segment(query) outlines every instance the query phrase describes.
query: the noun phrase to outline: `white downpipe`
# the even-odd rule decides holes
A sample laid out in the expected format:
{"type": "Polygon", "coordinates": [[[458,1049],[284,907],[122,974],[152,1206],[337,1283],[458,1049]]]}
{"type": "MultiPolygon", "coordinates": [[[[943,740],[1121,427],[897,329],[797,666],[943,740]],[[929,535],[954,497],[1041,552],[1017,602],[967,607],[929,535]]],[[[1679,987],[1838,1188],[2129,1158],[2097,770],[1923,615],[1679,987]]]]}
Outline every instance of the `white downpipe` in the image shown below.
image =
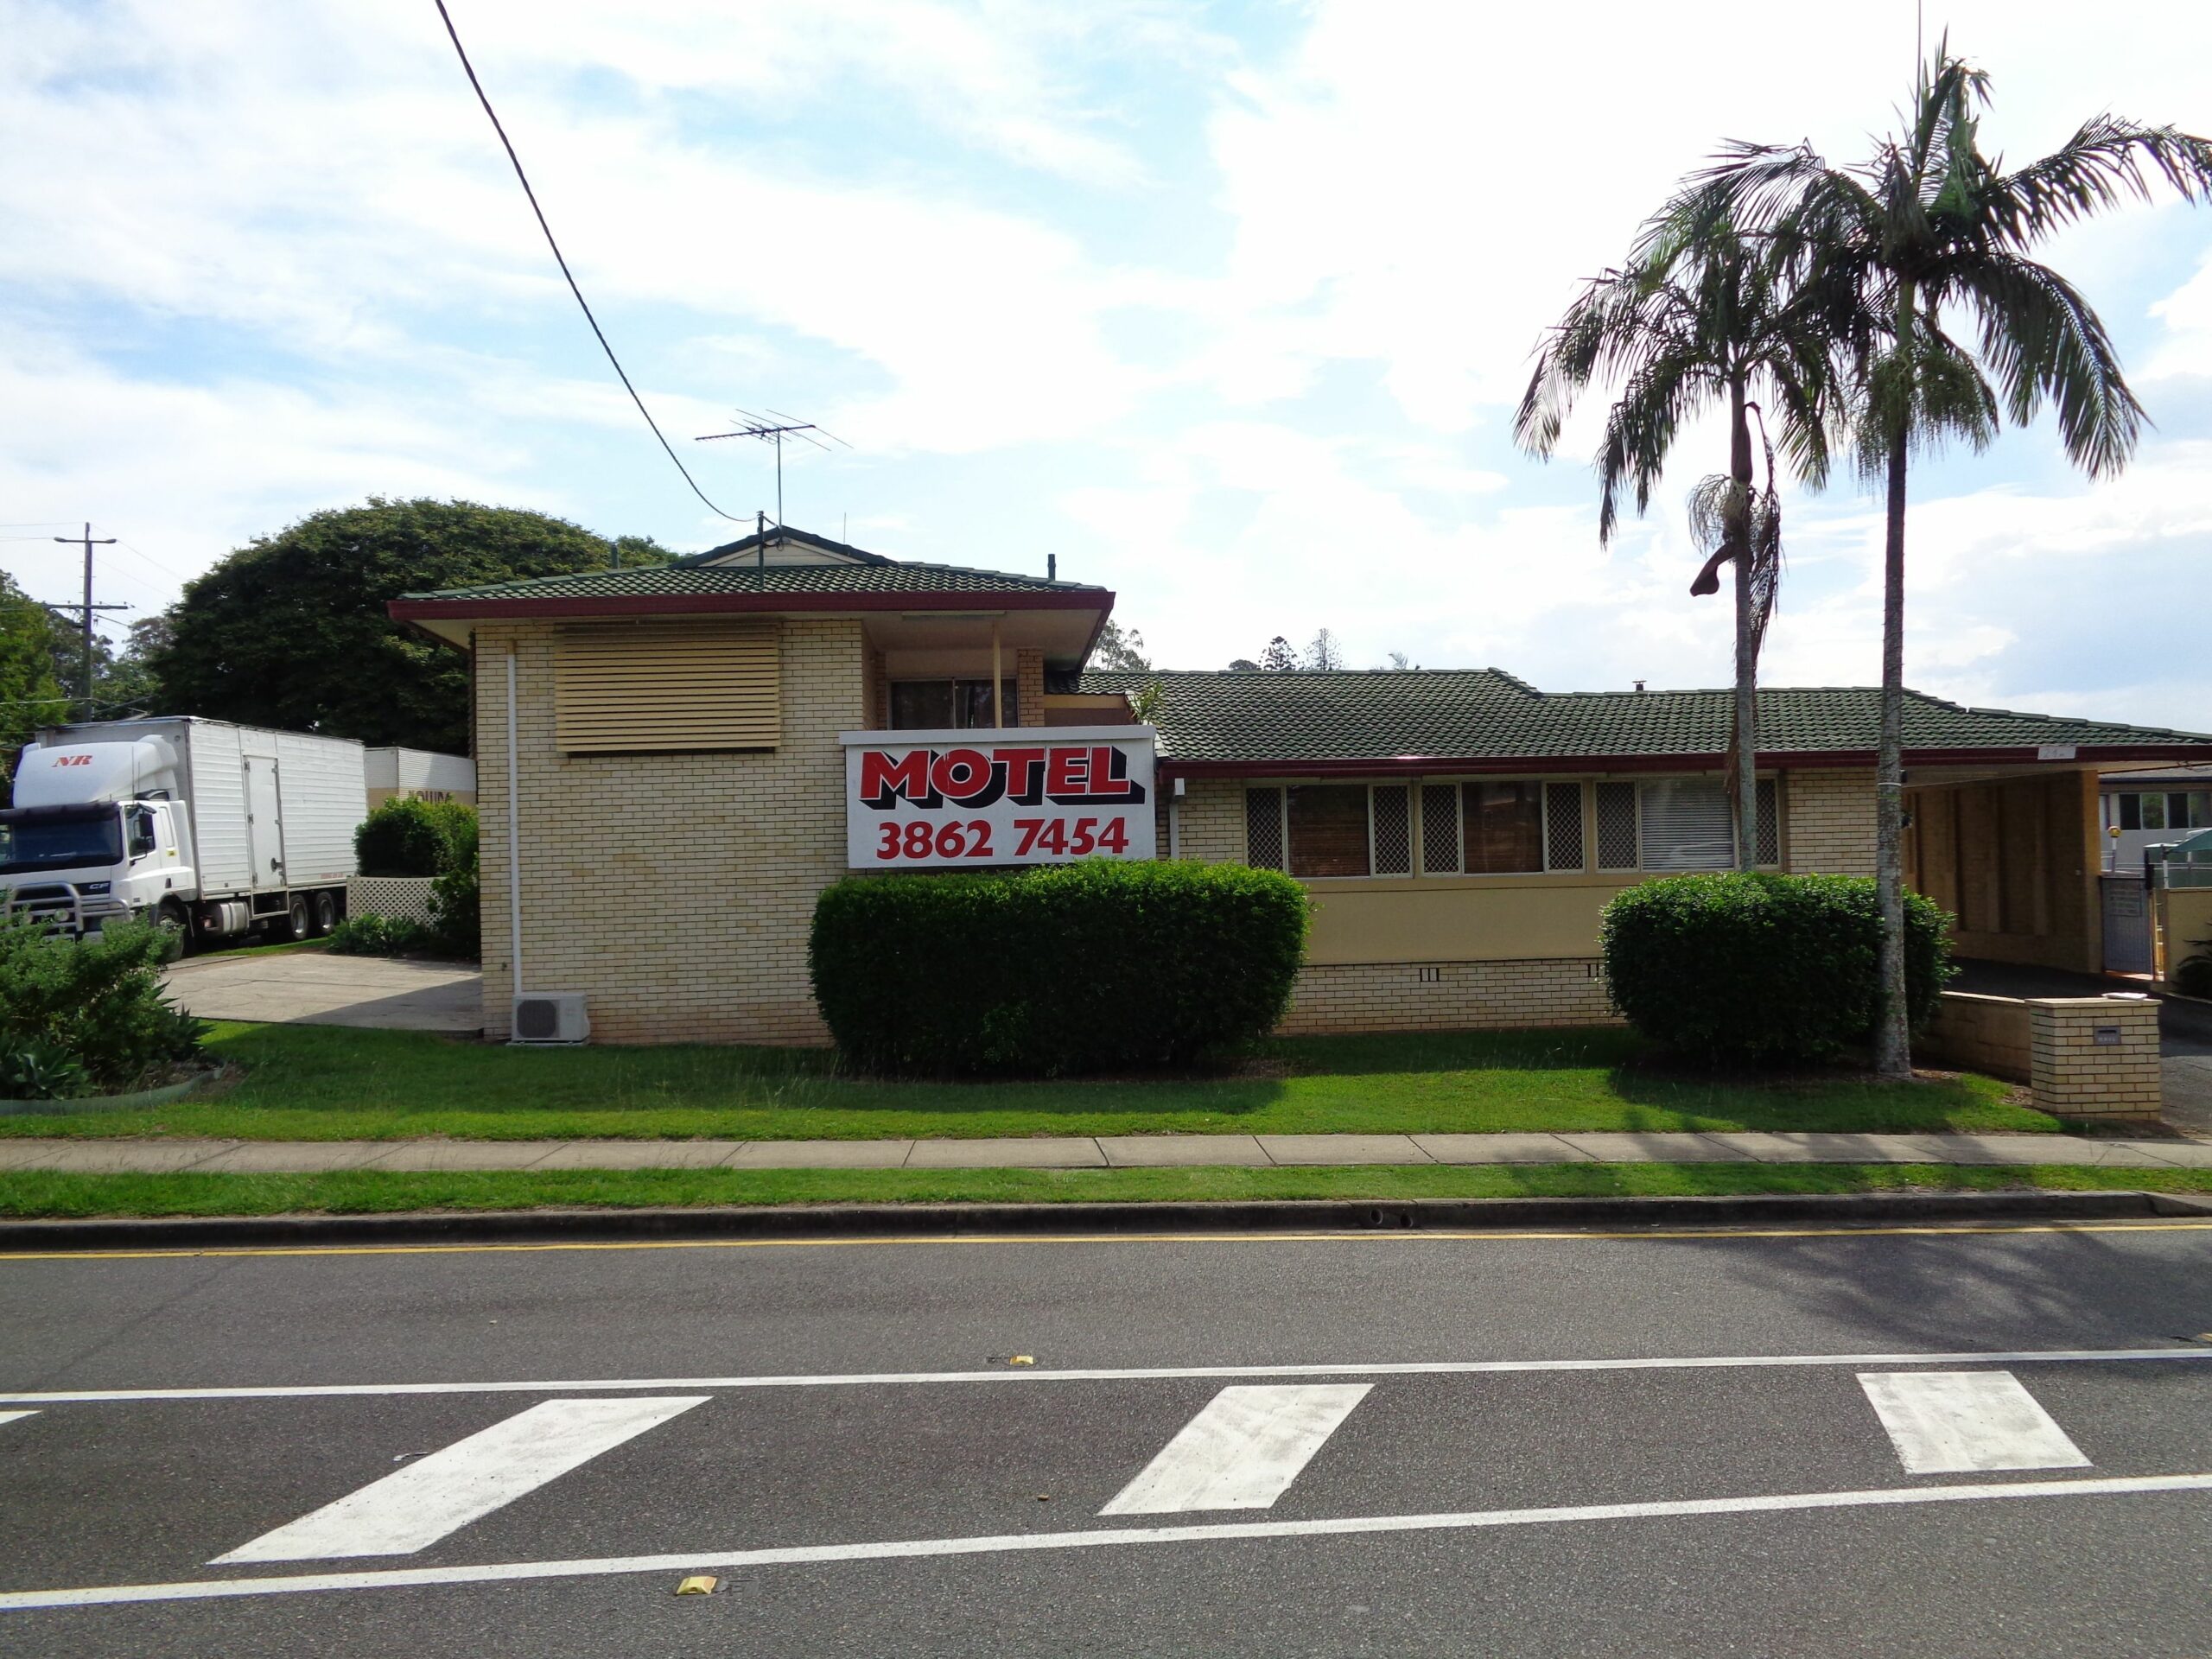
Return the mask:
{"type": "Polygon", "coordinates": [[[509,853],[508,861],[511,933],[511,995],[519,995],[523,988],[522,963],[521,878],[519,848],[519,805],[517,697],[518,677],[516,652],[511,643],[505,655],[506,773],[509,853]]]}

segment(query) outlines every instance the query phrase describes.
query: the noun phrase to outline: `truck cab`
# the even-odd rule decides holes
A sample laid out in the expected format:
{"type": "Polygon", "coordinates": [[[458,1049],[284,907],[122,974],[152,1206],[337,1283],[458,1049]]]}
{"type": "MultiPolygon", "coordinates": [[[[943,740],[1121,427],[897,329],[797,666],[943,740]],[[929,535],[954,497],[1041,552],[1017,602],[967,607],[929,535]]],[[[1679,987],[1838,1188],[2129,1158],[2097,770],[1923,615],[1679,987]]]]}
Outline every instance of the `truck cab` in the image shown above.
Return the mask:
{"type": "Polygon", "coordinates": [[[186,817],[175,796],[175,758],[168,745],[155,738],[133,741],[35,746],[24,751],[16,772],[13,807],[0,812],[0,899],[10,912],[29,915],[60,932],[83,936],[114,921],[143,918],[187,929],[196,890],[186,817]]]}

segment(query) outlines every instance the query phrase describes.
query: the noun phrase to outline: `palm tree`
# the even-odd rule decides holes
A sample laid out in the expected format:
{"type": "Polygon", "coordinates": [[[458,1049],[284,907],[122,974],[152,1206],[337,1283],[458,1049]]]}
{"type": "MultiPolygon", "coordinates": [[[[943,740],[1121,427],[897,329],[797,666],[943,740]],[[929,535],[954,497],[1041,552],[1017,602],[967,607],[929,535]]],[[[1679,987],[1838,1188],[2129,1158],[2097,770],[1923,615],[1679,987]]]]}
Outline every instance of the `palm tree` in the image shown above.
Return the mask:
{"type": "Polygon", "coordinates": [[[1920,76],[1901,133],[1883,142],[1866,164],[1837,169],[1807,146],[1733,145],[1677,200],[1668,233],[1688,238],[1713,225],[1768,238],[1774,257],[1802,262],[1803,302],[1858,386],[1859,464],[1885,491],[1883,691],[1877,778],[1877,870],[1882,920],[1883,1007],[1874,1054],[1879,1076],[1910,1077],[1904,975],[1902,850],[1904,569],[1908,469],[1912,453],[1953,437],[1985,444],[2002,414],[2024,425],[2050,400],[2068,456],[2094,479],[2116,474],[2134,452],[2144,416],[2100,319],[2076,289],[2030,254],[2056,230],[2133,199],[2149,200],[2159,178],[2192,203],[2212,195],[2212,143],[2174,130],[2099,115],[2051,155],[2008,172],[1979,149],[1977,124],[1988,99],[1988,79],[1949,54],[1946,40],[1920,76]],[[1972,351],[1944,332],[1945,315],[1963,315],[1979,333],[1972,351]]]}
{"type": "Polygon", "coordinates": [[[1717,592],[1719,566],[1732,563],[1735,575],[1735,684],[1728,770],[1738,868],[1757,867],[1756,683],[1758,652],[1777,596],[1782,550],[1773,445],[1766,442],[1767,489],[1755,493],[1751,419],[1765,427],[1764,404],[1775,405],[1783,449],[1799,477],[1818,484],[1827,467],[1831,354],[1795,310],[1793,264],[1680,200],[1648,223],[1626,266],[1593,277],[1547,337],[1516,419],[1516,436],[1526,450],[1548,458],[1579,395],[1600,379],[1617,387],[1599,457],[1600,544],[1612,538],[1624,488],[1632,488],[1637,512],[1644,512],[1682,426],[1714,409],[1725,409],[1730,437],[1730,472],[1705,478],[1691,498],[1692,533],[1709,556],[1691,588],[1694,594],[1717,592]]]}

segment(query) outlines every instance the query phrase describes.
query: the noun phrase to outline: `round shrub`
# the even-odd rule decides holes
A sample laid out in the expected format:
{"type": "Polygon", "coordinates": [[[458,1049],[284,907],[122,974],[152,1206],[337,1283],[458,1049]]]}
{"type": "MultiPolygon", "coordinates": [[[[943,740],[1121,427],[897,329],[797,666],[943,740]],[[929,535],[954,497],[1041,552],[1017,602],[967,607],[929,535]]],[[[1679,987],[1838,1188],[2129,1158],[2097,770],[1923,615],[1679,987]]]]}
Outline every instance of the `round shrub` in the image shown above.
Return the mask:
{"type": "Polygon", "coordinates": [[[1236,866],[1098,861],[999,874],[906,874],[850,877],[825,889],[817,905],[808,952],[815,996],[843,1057],[863,1069],[893,1073],[1057,1075],[1182,1065],[1265,1035],[1283,1016],[1303,954],[1308,906],[1303,889],[1286,875],[1236,866]]]}
{"type": "MultiPolygon", "coordinates": [[[[1677,1052],[1727,1065],[1821,1061],[1872,1040],[1879,1004],[1879,917],[1874,881],[1865,878],[1735,873],[1668,877],[1618,893],[1605,909],[1600,938],[1611,1002],[1641,1033],[1677,1052]]],[[[1908,1017],[1915,1028],[1925,1025],[1948,977],[1948,915],[1922,895],[1906,894],[1908,1017]]]]}
{"type": "Polygon", "coordinates": [[[447,868],[451,846],[444,827],[439,823],[429,804],[410,798],[395,798],[378,804],[357,828],[353,837],[359,874],[370,876],[435,876],[447,868]]]}

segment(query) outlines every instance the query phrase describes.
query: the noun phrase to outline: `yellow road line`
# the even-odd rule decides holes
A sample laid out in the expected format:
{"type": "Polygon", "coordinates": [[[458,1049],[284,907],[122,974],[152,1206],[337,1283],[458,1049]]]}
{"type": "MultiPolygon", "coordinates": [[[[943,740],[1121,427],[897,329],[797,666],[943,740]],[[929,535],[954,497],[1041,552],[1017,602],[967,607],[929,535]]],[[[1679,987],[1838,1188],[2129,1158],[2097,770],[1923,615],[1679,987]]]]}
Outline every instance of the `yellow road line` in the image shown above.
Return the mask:
{"type": "Polygon", "coordinates": [[[830,1237],[344,1245],[249,1246],[98,1251],[0,1252],[0,1262],[70,1261],[83,1262],[276,1256],[401,1255],[427,1254],[519,1253],[1048,1244],[1257,1243],[1373,1242],[1682,1241],[1722,1239],[1792,1239],[1873,1236],[1927,1236],[2132,1231],[2212,1230],[2211,1220],[2064,1222],[2027,1224],[1923,1224],[1853,1227],[1471,1230],[1402,1229],[1255,1233],[1247,1232],[923,1235],[830,1237]]]}

